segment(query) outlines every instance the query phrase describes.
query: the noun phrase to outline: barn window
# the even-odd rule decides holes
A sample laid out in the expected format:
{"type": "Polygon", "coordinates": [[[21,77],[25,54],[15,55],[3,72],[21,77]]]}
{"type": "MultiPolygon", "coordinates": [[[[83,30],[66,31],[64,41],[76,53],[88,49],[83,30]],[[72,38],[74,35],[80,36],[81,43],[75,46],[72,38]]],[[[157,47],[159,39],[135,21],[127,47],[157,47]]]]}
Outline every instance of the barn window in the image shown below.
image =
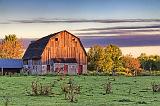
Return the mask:
{"type": "Polygon", "coordinates": [[[77,48],[77,42],[76,40],[75,45],[77,48]]]}
{"type": "Polygon", "coordinates": [[[35,65],[39,65],[40,63],[40,61],[36,59],[37,60],[32,60],[32,64],[35,65]]]}
{"type": "Polygon", "coordinates": [[[58,41],[58,38],[55,38],[55,41],[58,41]]]}
{"type": "Polygon", "coordinates": [[[28,65],[28,60],[24,60],[23,63],[24,65],[28,65]]]}
{"type": "Polygon", "coordinates": [[[72,38],[73,41],[75,41],[75,38],[72,38]]]}

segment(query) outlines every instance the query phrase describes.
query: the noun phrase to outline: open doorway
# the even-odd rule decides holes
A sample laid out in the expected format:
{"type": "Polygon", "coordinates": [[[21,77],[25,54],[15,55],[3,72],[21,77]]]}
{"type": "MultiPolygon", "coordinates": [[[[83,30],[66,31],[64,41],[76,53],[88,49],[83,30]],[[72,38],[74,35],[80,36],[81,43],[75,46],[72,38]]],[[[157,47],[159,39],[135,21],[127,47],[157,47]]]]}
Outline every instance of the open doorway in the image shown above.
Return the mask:
{"type": "Polygon", "coordinates": [[[83,65],[79,65],[78,70],[78,74],[81,75],[83,71],[83,65]]]}

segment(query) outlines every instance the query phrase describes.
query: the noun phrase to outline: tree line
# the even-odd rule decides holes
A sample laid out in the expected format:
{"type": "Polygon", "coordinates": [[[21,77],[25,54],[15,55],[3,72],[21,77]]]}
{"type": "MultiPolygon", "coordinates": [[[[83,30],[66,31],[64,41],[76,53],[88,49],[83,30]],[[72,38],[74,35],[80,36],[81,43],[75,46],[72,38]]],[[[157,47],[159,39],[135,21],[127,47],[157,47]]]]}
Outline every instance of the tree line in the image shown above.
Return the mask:
{"type": "Polygon", "coordinates": [[[130,75],[131,76],[136,75],[144,71],[151,71],[160,70],[160,56],[156,55],[152,55],[148,56],[147,55],[143,53],[138,57],[136,58],[131,55],[123,55],[122,52],[118,46],[114,45],[107,45],[106,47],[102,47],[98,45],[94,45],[96,46],[92,46],[88,52],[88,70],[93,71],[106,73],[111,74],[115,73],[120,74],[130,75]]]}
{"type": "MultiPolygon", "coordinates": [[[[118,46],[114,45],[110,44],[112,45],[107,45],[106,47],[98,46],[100,45],[95,45],[91,47],[87,54],[88,60],[88,70],[92,71],[108,73],[115,73],[131,75],[136,75],[141,72],[144,71],[159,71],[160,69],[160,56],[156,55],[149,55],[149,56],[144,53],[143,53],[138,57],[136,58],[131,55],[123,55],[122,52],[118,46]]],[[[21,40],[17,38],[15,34],[8,34],[10,35],[5,35],[5,38],[0,41],[0,58],[7,58],[18,59],[22,58],[23,52],[24,52],[23,47],[22,41],[21,40]]]]}
{"type": "Polygon", "coordinates": [[[141,68],[145,70],[152,71],[159,71],[160,69],[160,56],[158,55],[150,55],[148,56],[144,53],[142,53],[138,58],[141,64],[141,68]]]}

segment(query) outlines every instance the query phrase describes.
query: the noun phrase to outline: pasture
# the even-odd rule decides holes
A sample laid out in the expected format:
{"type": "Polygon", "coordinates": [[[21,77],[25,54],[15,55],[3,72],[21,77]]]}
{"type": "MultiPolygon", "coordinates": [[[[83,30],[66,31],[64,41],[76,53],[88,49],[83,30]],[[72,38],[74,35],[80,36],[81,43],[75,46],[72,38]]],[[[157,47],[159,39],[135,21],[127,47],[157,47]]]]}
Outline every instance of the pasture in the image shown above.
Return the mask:
{"type": "Polygon", "coordinates": [[[155,82],[155,83],[159,84],[160,82],[160,78],[157,76],[151,76],[133,77],[115,76],[114,78],[110,76],[72,76],[74,80],[74,84],[75,83],[80,86],[80,92],[81,93],[76,96],[77,100],[76,102],[69,102],[71,101],[65,99],[63,93],[61,89],[61,85],[65,82],[68,82],[69,77],[71,76],[67,76],[62,80],[60,80],[60,76],[17,76],[13,77],[5,76],[0,76],[0,106],[5,106],[4,104],[8,99],[8,106],[122,106],[120,105],[127,106],[138,106],[136,105],[145,106],[156,106],[160,105],[160,93],[157,92],[153,93],[151,83],[155,82]],[[48,83],[52,84],[52,95],[46,96],[38,95],[40,96],[31,96],[26,93],[31,91],[31,87],[32,81],[34,81],[37,80],[42,83],[46,84],[48,83]],[[105,94],[104,84],[109,81],[111,82],[112,89],[112,93],[108,94],[105,94]]]}

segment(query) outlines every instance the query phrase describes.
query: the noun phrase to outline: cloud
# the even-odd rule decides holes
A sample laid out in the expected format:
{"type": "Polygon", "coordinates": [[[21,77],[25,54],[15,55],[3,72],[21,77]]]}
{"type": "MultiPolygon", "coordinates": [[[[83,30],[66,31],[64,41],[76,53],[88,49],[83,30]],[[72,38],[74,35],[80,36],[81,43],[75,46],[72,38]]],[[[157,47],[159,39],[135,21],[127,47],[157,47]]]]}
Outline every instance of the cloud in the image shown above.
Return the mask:
{"type": "Polygon", "coordinates": [[[151,25],[147,26],[120,26],[116,27],[102,28],[89,28],[77,30],[74,31],[98,31],[107,30],[111,30],[124,29],[124,30],[127,29],[146,29],[144,28],[148,29],[155,28],[160,28],[160,25],[151,25]]]}
{"type": "MultiPolygon", "coordinates": [[[[122,47],[140,46],[160,46],[160,36],[155,34],[150,34],[152,35],[140,35],[136,36],[134,35],[118,36],[78,36],[81,40],[81,41],[83,44],[85,48],[91,47],[92,46],[96,44],[98,45],[105,46],[110,44],[114,44],[119,46],[122,47]]],[[[35,38],[22,38],[22,43],[23,43],[25,48],[27,48],[30,42],[35,40],[35,38]]]]}
{"type": "Polygon", "coordinates": [[[86,48],[90,47],[96,44],[98,45],[105,46],[110,44],[114,44],[119,46],[122,47],[140,46],[159,46],[160,44],[160,36],[158,35],[152,34],[150,35],[140,35],[136,36],[134,35],[118,36],[79,36],[79,37],[81,40],[83,44],[86,48]]]}
{"type": "Polygon", "coordinates": [[[152,32],[156,32],[160,31],[160,29],[142,29],[140,30],[114,30],[102,31],[92,32],[78,33],[75,34],[79,35],[97,35],[110,34],[126,34],[137,33],[141,32],[146,33],[152,32]]]}
{"type": "Polygon", "coordinates": [[[58,18],[48,19],[42,18],[38,18],[36,19],[26,19],[22,20],[24,19],[20,20],[9,20],[10,23],[119,23],[134,22],[160,22],[160,19],[64,19],[58,18]]]}
{"type": "Polygon", "coordinates": [[[9,22],[0,22],[0,24],[12,24],[9,22]]]}

